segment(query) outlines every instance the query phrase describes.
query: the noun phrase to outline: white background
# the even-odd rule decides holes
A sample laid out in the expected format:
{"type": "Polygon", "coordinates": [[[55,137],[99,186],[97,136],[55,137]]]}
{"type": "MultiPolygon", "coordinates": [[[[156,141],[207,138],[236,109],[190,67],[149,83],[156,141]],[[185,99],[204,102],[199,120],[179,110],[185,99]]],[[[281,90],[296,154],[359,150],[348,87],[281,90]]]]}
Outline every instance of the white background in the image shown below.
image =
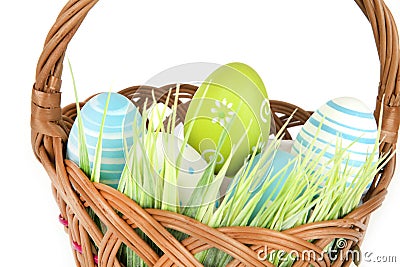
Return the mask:
{"type": "MultiPolygon", "coordinates": [[[[278,99],[293,103],[308,109],[315,109],[330,99],[342,96],[358,97],[373,109],[379,80],[379,63],[371,30],[368,22],[353,1],[347,0],[326,1],[317,0],[297,1],[230,1],[226,0],[184,1],[171,0],[133,1],[124,0],[114,1],[103,0],[92,10],[70,46],[67,54],[73,65],[81,99],[99,91],[118,90],[133,85],[142,84],[150,77],[167,68],[180,64],[199,61],[212,62],[223,64],[233,61],[242,61],[254,67],[263,78],[271,99],[278,99]]],[[[2,92],[1,103],[1,167],[3,183],[0,187],[1,221],[1,266],[49,266],[70,267],[74,265],[68,239],[57,219],[59,213],[50,189],[50,181],[41,165],[34,159],[30,144],[30,95],[35,76],[35,68],[47,33],[65,2],[60,0],[2,1],[0,5],[1,39],[0,59],[2,92]]],[[[400,262],[400,253],[397,248],[400,237],[399,220],[400,180],[397,173],[382,208],[373,214],[363,248],[377,256],[394,255],[400,262]]],[[[72,86],[67,70],[63,80],[63,105],[73,102],[72,86]]],[[[390,0],[386,1],[400,24],[400,1],[390,0]]],[[[363,266],[381,266],[377,263],[363,263],[363,266]]],[[[395,264],[381,264],[385,266],[398,266],[395,264]]]]}

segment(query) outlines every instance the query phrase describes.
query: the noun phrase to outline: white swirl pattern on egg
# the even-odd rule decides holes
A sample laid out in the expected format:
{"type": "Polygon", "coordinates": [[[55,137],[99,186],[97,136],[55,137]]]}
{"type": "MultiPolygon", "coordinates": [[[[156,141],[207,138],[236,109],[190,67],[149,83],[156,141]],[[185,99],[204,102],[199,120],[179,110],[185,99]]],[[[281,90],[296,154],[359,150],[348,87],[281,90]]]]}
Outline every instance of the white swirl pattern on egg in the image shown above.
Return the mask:
{"type": "Polygon", "coordinates": [[[260,112],[260,116],[261,120],[265,123],[267,123],[270,117],[271,113],[269,101],[268,99],[264,99],[264,100],[261,105],[260,112]]]}
{"type": "Polygon", "coordinates": [[[216,161],[216,164],[223,164],[225,161],[225,159],[221,153],[216,151],[215,149],[207,149],[203,151],[202,156],[204,158],[208,160],[208,161],[212,161],[216,155],[218,157],[216,161]]]}

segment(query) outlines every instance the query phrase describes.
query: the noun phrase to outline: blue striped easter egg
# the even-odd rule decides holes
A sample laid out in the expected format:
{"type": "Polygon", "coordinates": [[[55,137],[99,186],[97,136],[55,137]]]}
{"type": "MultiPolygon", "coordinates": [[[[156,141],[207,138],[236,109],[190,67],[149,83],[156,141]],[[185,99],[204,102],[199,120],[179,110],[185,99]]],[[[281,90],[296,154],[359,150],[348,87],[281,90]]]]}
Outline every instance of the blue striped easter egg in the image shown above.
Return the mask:
{"type": "Polygon", "coordinates": [[[292,153],[296,154],[300,154],[304,157],[311,148],[314,153],[321,153],[326,149],[319,163],[319,166],[325,166],[326,170],[330,169],[332,165],[326,163],[335,156],[335,151],[338,138],[341,136],[342,148],[350,147],[346,152],[347,159],[342,161],[341,174],[346,166],[351,168],[348,174],[348,186],[350,184],[360,169],[365,163],[367,158],[373,153],[375,163],[378,159],[379,151],[374,151],[374,147],[378,137],[377,123],[372,113],[364,103],[357,99],[349,97],[343,97],[331,100],[319,108],[309,119],[304,125],[300,131],[292,147],[292,153]],[[321,127],[320,131],[317,136],[318,127],[321,127]],[[311,145],[315,138],[315,142],[313,146],[311,145]]]}
{"type": "MultiPolygon", "coordinates": [[[[121,174],[125,165],[125,148],[130,149],[133,143],[133,131],[132,127],[135,122],[139,125],[141,124],[141,116],[139,112],[131,101],[123,95],[116,93],[111,93],[103,130],[102,143],[100,182],[108,185],[117,188],[121,174]]],[[[108,97],[108,93],[101,93],[88,101],[81,110],[81,115],[83,123],[90,164],[92,168],[102,120],[106,102],[108,97]]],[[[67,145],[67,152],[66,157],[79,165],[78,128],[78,120],[75,120],[70,133],[67,145]]]]}

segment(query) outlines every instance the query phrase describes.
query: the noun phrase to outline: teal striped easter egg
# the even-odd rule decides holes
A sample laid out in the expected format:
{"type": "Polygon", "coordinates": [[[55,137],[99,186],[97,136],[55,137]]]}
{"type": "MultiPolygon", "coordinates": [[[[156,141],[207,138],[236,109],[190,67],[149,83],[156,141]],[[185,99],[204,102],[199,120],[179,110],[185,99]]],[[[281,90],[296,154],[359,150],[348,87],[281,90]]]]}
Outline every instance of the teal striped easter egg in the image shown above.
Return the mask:
{"type": "MultiPolygon", "coordinates": [[[[141,116],[139,112],[131,101],[123,95],[116,93],[111,93],[103,130],[102,143],[100,182],[108,185],[117,188],[121,174],[125,165],[125,151],[129,151],[133,143],[133,126],[135,122],[139,125],[141,124],[141,116]]],[[[89,100],[84,106],[81,111],[81,115],[83,123],[90,164],[92,168],[102,120],[107,99],[109,93],[101,93],[89,100]]],[[[67,145],[67,152],[66,157],[79,165],[78,128],[78,120],[75,120],[70,133],[67,145]]]]}
{"type": "Polygon", "coordinates": [[[374,162],[378,161],[379,151],[374,151],[374,147],[378,137],[377,123],[372,113],[366,105],[358,99],[349,97],[342,97],[331,100],[319,108],[309,119],[304,125],[300,131],[293,145],[292,150],[292,154],[300,154],[304,157],[311,148],[314,153],[321,153],[326,149],[319,163],[319,167],[324,166],[328,171],[333,164],[326,164],[334,157],[338,138],[340,136],[342,144],[341,147],[344,148],[350,147],[346,151],[346,155],[347,159],[342,161],[342,165],[340,173],[342,173],[346,166],[349,171],[347,183],[350,184],[362,166],[365,164],[367,157],[373,153],[374,162]],[[317,134],[319,126],[321,131],[317,134]],[[311,146],[314,139],[316,142],[311,146]]]}

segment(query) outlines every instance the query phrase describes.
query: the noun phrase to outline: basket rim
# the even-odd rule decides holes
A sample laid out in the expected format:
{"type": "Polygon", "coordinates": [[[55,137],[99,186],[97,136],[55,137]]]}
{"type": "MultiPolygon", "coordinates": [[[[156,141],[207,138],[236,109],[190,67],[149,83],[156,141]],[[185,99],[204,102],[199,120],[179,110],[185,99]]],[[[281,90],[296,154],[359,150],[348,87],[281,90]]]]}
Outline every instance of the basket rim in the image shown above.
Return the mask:
{"type": "MultiPolygon", "coordinates": [[[[103,184],[90,182],[84,175],[81,169],[73,161],[65,160],[65,164],[69,170],[71,183],[81,194],[79,199],[84,207],[91,207],[98,211],[99,218],[105,221],[108,227],[116,223],[107,219],[111,215],[107,210],[115,210],[113,216],[118,216],[115,211],[122,211],[124,215],[119,219],[134,229],[143,225],[134,223],[142,220],[138,217],[153,218],[163,229],[167,228],[185,232],[191,236],[180,243],[193,254],[212,247],[210,243],[221,249],[221,240],[229,240],[234,243],[233,239],[247,245],[256,253],[260,248],[261,244],[267,244],[268,248],[275,249],[282,248],[282,243],[288,245],[283,249],[289,252],[294,251],[314,251],[323,261],[327,260],[322,248],[329,244],[332,238],[345,238],[348,243],[348,249],[352,249],[362,240],[367,227],[369,214],[380,207],[388,191],[383,191],[360,206],[344,218],[300,225],[280,232],[265,228],[245,226],[237,226],[212,228],[184,215],[168,211],[156,209],[143,209],[134,201],[115,189],[103,184]],[[88,194],[82,192],[97,193],[96,201],[102,203],[94,205],[91,200],[87,201],[88,194]],[[211,243],[209,238],[203,238],[204,231],[215,234],[221,238],[214,238],[211,243]],[[311,238],[319,240],[316,244],[308,242],[311,238]],[[108,206],[104,211],[99,210],[98,206],[108,206]]],[[[157,260],[169,266],[175,263],[168,253],[157,260]]],[[[237,255],[235,251],[224,250],[233,256],[237,255]]],[[[241,263],[237,258],[234,262],[241,263]]],[[[326,266],[318,264],[314,266],[326,266]]],[[[152,225],[156,224],[153,220],[152,225]]]]}

